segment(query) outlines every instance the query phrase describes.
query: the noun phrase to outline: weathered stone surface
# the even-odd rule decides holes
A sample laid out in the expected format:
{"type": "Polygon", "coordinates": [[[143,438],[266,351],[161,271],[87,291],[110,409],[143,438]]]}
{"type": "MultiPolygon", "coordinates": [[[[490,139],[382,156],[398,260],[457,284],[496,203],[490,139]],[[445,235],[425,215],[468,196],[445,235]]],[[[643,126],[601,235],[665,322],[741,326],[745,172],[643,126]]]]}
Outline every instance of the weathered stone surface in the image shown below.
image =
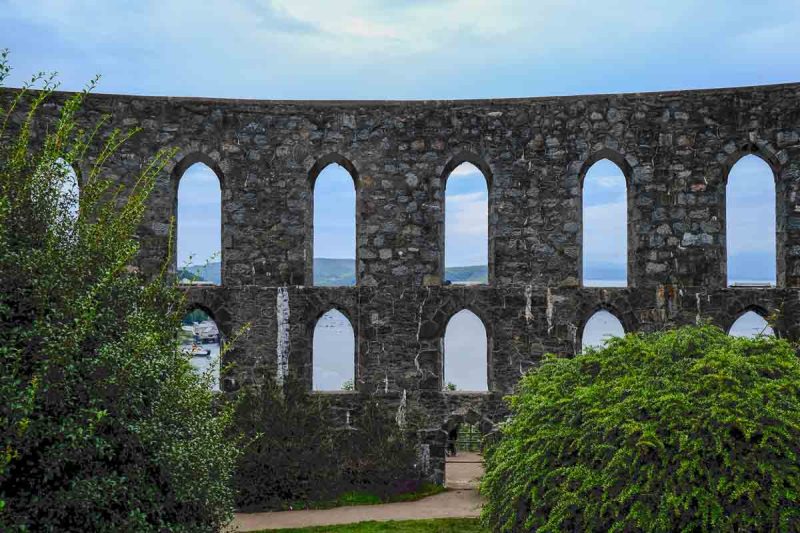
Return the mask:
{"type": "MultiPolygon", "coordinates": [[[[278,346],[277,290],[285,286],[289,305],[289,370],[311,383],[313,325],[324,312],[335,307],[351,319],[357,339],[355,361],[358,393],[336,395],[338,416],[356,409],[366,394],[376,394],[395,410],[404,392],[431,415],[431,431],[419,437],[429,452],[433,471],[443,466],[442,428],[467,416],[492,425],[506,414],[500,398],[511,391],[522,372],[537,364],[545,352],[573,354],[579,351],[583,325],[598,308],[613,311],[628,331],[649,331],[707,319],[727,329],[745,309],[778,314],[778,332],[795,339],[800,331],[800,83],[761,87],[660,93],[490,100],[403,102],[311,102],[224,100],[103,95],[90,95],[79,118],[88,124],[102,114],[111,113],[110,126],[144,128],[107,163],[108,175],[128,184],[157,149],[174,145],[179,152],[156,186],[139,233],[142,246],[138,266],[144,273],[157,271],[168,254],[168,226],[175,213],[178,179],[191,164],[202,161],[216,172],[222,188],[222,287],[187,289],[189,303],[208,310],[228,336],[248,322],[252,327],[228,356],[236,365],[222,383],[229,392],[276,370],[278,346]],[[775,171],[777,197],[778,289],[725,288],[725,185],[728,172],[737,159],[752,152],[762,157],[775,171]],[[629,289],[581,288],[581,182],[590,165],[604,157],[616,163],[627,177],[629,202],[629,289]],[[443,201],[447,175],[463,161],[476,165],[489,181],[489,285],[464,287],[443,286],[443,201]],[[357,288],[311,288],[313,183],[320,170],[336,161],[353,175],[357,192],[357,288]],[[442,338],[448,318],[465,307],[483,319],[490,337],[488,358],[489,394],[441,393],[442,338]]],[[[65,95],[58,93],[33,133],[54,122],[65,95]]],[[[7,102],[12,93],[0,90],[0,101],[7,102]]]]}

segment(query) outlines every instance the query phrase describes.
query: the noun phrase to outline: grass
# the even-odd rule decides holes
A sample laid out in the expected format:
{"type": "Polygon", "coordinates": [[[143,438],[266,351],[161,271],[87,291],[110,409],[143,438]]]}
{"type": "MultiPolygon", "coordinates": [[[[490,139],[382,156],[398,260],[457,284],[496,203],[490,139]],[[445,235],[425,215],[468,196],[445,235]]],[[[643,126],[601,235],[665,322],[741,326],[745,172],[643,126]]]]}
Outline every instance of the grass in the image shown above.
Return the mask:
{"type": "Polygon", "coordinates": [[[295,533],[484,533],[488,531],[480,525],[479,518],[448,518],[446,519],[412,520],[396,521],[369,521],[350,524],[274,530],[264,530],[260,533],[290,532],[295,533]]]}
{"type": "Polygon", "coordinates": [[[327,509],[344,506],[363,505],[371,505],[387,503],[414,501],[446,491],[447,489],[440,485],[429,483],[424,483],[418,491],[394,495],[383,498],[372,493],[356,491],[345,493],[332,500],[328,500],[308,502],[304,501],[298,502],[293,502],[290,507],[294,510],[309,509],[327,509]]]}

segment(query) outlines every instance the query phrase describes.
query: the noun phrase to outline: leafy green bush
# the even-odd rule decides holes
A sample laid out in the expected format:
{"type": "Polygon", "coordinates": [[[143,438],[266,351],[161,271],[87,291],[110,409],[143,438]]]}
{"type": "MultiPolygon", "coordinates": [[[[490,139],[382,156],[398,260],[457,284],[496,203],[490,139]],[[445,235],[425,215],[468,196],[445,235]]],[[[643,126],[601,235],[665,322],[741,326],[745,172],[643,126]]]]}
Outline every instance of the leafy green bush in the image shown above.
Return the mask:
{"type": "Polygon", "coordinates": [[[242,431],[249,444],[240,459],[234,479],[238,508],[245,511],[305,506],[318,502],[338,500],[346,493],[353,491],[370,493],[381,499],[400,493],[417,491],[423,485],[416,466],[417,456],[415,447],[413,417],[404,432],[400,430],[393,415],[376,401],[365,402],[362,410],[352,413],[350,426],[346,427],[331,418],[332,405],[324,395],[309,394],[303,384],[290,377],[282,388],[269,376],[264,376],[262,385],[253,385],[243,390],[235,417],[237,431],[242,431]]]}
{"type": "MultiPolygon", "coordinates": [[[[217,406],[209,387],[210,376],[197,376],[176,344],[184,298],[162,277],[146,281],[129,267],[137,252],[135,233],[156,177],[170,155],[160,152],[127,189],[103,178],[105,161],[127,137],[119,131],[109,132],[99,156],[90,161],[84,157],[91,132],[79,131],[74,118],[86,94],[72,96],[64,105],[60,119],[34,146],[28,133],[38,110],[54,87],[46,80],[42,91],[5,93],[0,104],[0,396],[0,531],[217,531],[232,517],[232,492],[228,485],[237,454],[237,440],[224,438],[231,422],[231,407],[217,406]],[[85,169],[79,204],[77,191],[61,191],[73,164],[85,169]],[[14,123],[20,113],[25,122],[14,123]]],[[[0,82],[9,71],[4,55],[0,61],[0,82]]]]}
{"type": "Polygon", "coordinates": [[[604,349],[590,350],[572,359],[549,358],[523,378],[516,394],[509,398],[512,415],[502,428],[499,442],[489,447],[481,491],[489,498],[482,514],[486,524],[497,531],[796,531],[800,529],[800,363],[791,344],[772,338],[745,339],[729,337],[713,326],[699,326],[648,335],[631,335],[610,341],[604,349]]]}

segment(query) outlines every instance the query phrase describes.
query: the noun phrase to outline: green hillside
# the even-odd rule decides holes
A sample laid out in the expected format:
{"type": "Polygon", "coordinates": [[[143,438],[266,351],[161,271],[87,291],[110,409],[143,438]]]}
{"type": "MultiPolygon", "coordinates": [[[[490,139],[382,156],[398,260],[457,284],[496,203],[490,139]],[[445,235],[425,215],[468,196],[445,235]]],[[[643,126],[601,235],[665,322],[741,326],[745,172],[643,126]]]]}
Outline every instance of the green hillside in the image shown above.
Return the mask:
{"type": "MultiPolygon", "coordinates": [[[[314,284],[318,286],[346,286],[355,284],[355,261],[351,259],[316,258],[314,262],[314,284]]],[[[487,269],[485,265],[477,265],[475,266],[453,267],[446,269],[446,279],[454,283],[487,283],[487,269]]],[[[219,261],[203,265],[191,265],[180,270],[179,278],[193,279],[197,281],[208,281],[219,284],[221,279],[219,261]]]]}

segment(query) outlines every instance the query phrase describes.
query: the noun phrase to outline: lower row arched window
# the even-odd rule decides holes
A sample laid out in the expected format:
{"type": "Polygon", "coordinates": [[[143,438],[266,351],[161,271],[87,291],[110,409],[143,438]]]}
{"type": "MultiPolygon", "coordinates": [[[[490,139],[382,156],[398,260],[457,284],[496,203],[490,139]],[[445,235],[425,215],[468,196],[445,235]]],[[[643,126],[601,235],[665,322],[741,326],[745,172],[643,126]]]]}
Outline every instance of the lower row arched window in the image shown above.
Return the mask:
{"type": "Polygon", "coordinates": [[[488,339],[485,326],[480,318],[470,310],[464,309],[452,315],[447,324],[443,340],[443,348],[442,381],[445,391],[488,391],[488,348],[488,339]]]}
{"type": "Polygon", "coordinates": [[[742,337],[751,338],[762,335],[765,336],[774,336],[774,330],[760,314],[752,310],[748,310],[740,315],[734,322],[729,329],[728,334],[735,337],[742,337]]]}
{"type": "Polygon", "coordinates": [[[312,360],[312,388],[316,391],[354,390],[356,355],[355,349],[356,345],[354,330],[349,320],[343,313],[336,309],[330,309],[317,320],[313,333],[312,360]]]}
{"type": "MultiPolygon", "coordinates": [[[[442,385],[444,391],[489,391],[489,338],[483,322],[476,314],[467,309],[462,309],[451,317],[446,326],[442,342],[442,385]]],[[[313,334],[312,390],[321,391],[354,390],[356,360],[356,340],[353,328],[348,318],[340,311],[331,308],[317,320],[313,334]]],[[[625,330],[621,321],[609,310],[599,309],[589,317],[584,326],[581,337],[581,349],[603,347],[610,338],[625,336],[625,330]]],[[[729,330],[729,335],[751,337],[759,335],[774,335],[774,331],[760,314],[751,310],[743,313],[733,324],[729,330]]]]}
{"type": "MultiPolygon", "coordinates": [[[[592,347],[597,348],[603,347],[609,338],[624,336],[625,332],[622,324],[618,318],[607,310],[601,309],[594,313],[585,323],[581,339],[581,345],[583,349],[592,347]]],[[[760,335],[773,336],[774,330],[762,315],[753,310],[749,310],[742,313],[734,322],[728,330],[728,334],[732,336],[752,338],[760,335]]]]}
{"type": "Polygon", "coordinates": [[[592,314],[584,326],[581,339],[581,345],[583,349],[590,348],[602,348],[609,338],[624,336],[625,332],[622,324],[616,316],[607,310],[601,309],[592,314]]]}
{"type": "Polygon", "coordinates": [[[189,359],[190,364],[198,373],[209,373],[211,390],[220,391],[220,360],[221,348],[224,342],[224,338],[212,317],[203,309],[195,308],[184,316],[179,334],[180,349],[189,359]]]}

